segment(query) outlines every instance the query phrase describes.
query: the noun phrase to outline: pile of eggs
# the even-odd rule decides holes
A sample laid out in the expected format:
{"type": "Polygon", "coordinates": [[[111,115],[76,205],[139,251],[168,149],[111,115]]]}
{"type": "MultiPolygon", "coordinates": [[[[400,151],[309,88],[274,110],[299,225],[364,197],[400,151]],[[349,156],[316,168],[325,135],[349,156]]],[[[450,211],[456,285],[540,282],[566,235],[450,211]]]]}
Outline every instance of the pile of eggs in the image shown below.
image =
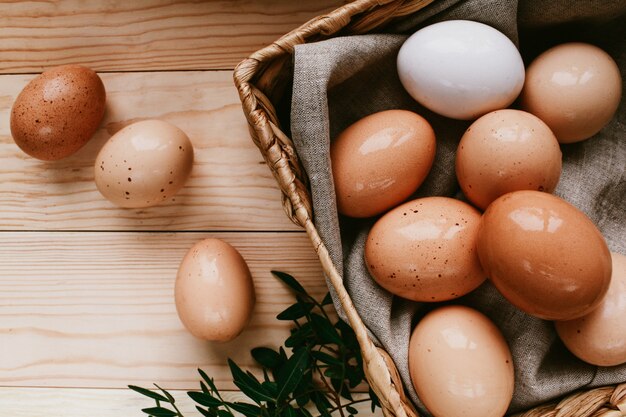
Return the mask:
{"type": "MultiPolygon", "coordinates": [[[[64,65],[47,70],[28,83],[18,96],[12,107],[10,125],[14,141],[28,155],[44,161],[56,161],[70,156],[82,148],[93,136],[104,118],[106,103],[106,94],[104,84],[98,75],[90,69],[79,65],[64,65]]],[[[125,127],[111,137],[100,150],[95,163],[95,181],[100,193],[119,207],[136,208],[153,206],[167,200],[182,188],[190,174],[193,163],[193,147],[187,135],[177,127],[160,120],[144,120],[125,127]]]]}
{"type": "MultiPolygon", "coordinates": [[[[403,87],[420,104],[438,114],[454,119],[475,120],[459,140],[454,169],[466,202],[448,197],[427,197],[405,202],[422,184],[433,164],[436,146],[435,133],[425,117],[403,110],[389,110],[369,115],[348,127],[331,144],[330,155],[339,213],[356,219],[382,215],[373,225],[365,242],[364,259],[371,276],[379,285],[398,297],[421,302],[446,302],[472,292],[488,278],[508,301],[531,316],[554,321],[558,335],[573,354],[594,365],[611,366],[626,362],[626,256],[610,252],[601,233],[585,214],[552,193],[558,184],[562,165],[561,145],[586,140],[601,130],[612,118],[621,100],[621,78],[617,65],[608,54],[595,46],[579,43],[562,44],[544,52],[525,69],[517,48],[506,36],[488,25],[469,21],[449,21],[424,27],[406,40],[397,57],[397,71],[403,87]],[[506,108],[519,98],[521,110],[506,108]]],[[[503,416],[511,401],[514,384],[514,366],[509,348],[498,328],[485,316],[471,308],[447,304],[428,313],[412,332],[408,356],[411,379],[419,397],[434,416],[503,416]]]]}
{"type": "MultiPolygon", "coordinates": [[[[106,105],[106,94],[104,84],[98,75],[90,69],[80,65],[64,65],[47,70],[28,83],[18,96],[12,108],[10,126],[14,141],[26,154],[44,161],[56,161],[70,156],[77,152],[94,136],[104,117],[106,105]]],[[[97,154],[94,165],[95,183],[101,194],[116,205],[125,208],[143,208],[157,205],[170,199],[183,187],[191,172],[194,158],[194,149],[188,136],[180,128],[161,120],[143,120],[128,125],[110,137],[97,154]]],[[[211,341],[230,341],[240,334],[250,319],[255,302],[254,285],[246,262],[234,247],[218,239],[205,239],[192,247],[181,262],[175,283],[175,300],[178,314],[183,324],[194,336],[211,341]]]]}

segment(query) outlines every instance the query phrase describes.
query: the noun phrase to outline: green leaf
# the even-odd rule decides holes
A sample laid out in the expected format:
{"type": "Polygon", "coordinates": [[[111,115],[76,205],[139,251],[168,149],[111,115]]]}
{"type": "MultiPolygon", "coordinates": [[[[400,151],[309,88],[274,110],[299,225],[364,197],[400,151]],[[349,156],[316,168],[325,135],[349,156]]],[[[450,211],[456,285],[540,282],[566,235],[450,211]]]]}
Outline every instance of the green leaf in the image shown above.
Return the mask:
{"type": "Polygon", "coordinates": [[[340,360],[336,357],[331,355],[324,352],[315,350],[311,352],[311,355],[317,360],[325,364],[333,365],[337,365],[341,366],[343,364],[341,360],[340,360]]]}
{"type": "Polygon", "coordinates": [[[233,417],[233,415],[230,411],[224,410],[218,410],[217,412],[219,417],[233,417]]]}
{"type": "Polygon", "coordinates": [[[202,381],[200,381],[200,384],[202,392],[207,393],[207,394],[211,392],[209,390],[208,388],[204,382],[202,381]]]}
{"type": "Polygon", "coordinates": [[[310,297],[304,288],[298,282],[294,277],[286,273],[278,271],[271,271],[273,275],[282,281],[296,293],[305,297],[310,298],[310,297]]]}
{"type": "Polygon", "coordinates": [[[257,417],[261,415],[261,408],[255,405],[241,402],[235,402],[233,403],[228,403],[228,406],[247,417],[257,417]]]}
{"type": "Polygon", "coordinates": [[[151,390],[137,386],[132,385],[128,385],[128,388],[140,394],[155,400],[159,401],[168,402],[167,398],[160,394],[151,390]]]}
{"type": "Polygon", "coordinates": [[[298,417],[313,417],[311,413],[305,408],[299,408],[296,410],[297,412],[298,417]]]}
{"type": "Polygon", "coordinates": [[[198,406],[196,406],[196,409],[205,417],[215,417],[217,416],[217,412],[213,410],[206,410],[198,406]]]}
{"type": "Polygon", "coordinates": [[[175,399],[170,393],[159,386],[160,385],[154,384],[167,398],[169,402],[169,403],[173,404],[175,403],[175,399]]]}
{"type": "Polygon", "coordinates": [[[311,324],[318,337],[320,337],[323,343],[333,343],[338,345],[342,345],[343,341],[339,334],[333,325],[329,320],[322,316],[317,314],[311,314],[311,324]]]}
{"type": "Polygon", "coordinates": [[[272,381],[265,381],[261,384],[273,398],[276,398],[278,394],[278,385],[276,382],[272,381]]]}
{"type": "Polygon", "coordinates": [[[281,312],[276,316],[277,319],[283,321],[294,321],[306,316],[313,308],[315,304],[307,303],[297,303],[290,306],[281,312]]]}
{"type": "Polygon", "coordinates": [[[200,392],[194,391],[190,391],[186,394],[195,402],[203,406],[210,407],[218,407],[224,403],[218,399],[214,398],[211,394],[200,392]]]}
{"type": "Polygon", "coordinates": [[[203,370],[198,368],[198,371],[204,381],[208,384],[211,389],[211,391],[215,393],[219,391],[218,390],[215,384],[213,379],[208,377],[208,376],[203,370]]]}
{"type": "Polygon", "coordinates": [[[322,307],[323,306],[329,305],[333,303],[332,297],[331,297],[330,293],[327,293],[323,299],[321,303],[322,307]]]}
{"type": "Polygon", "coordinates": [[[371,411],[374,412],[377,406],[379,409],[381,406],[378,398],[376,394],[372,389],[371,386],[368,391],[369,391],[369,396],[371,400],[371,411]]]}
{"type": "Polygon", "coordinates": [[[347,404],[346,409],[350,414],[358,414],[358,410],[355,408],[347,404]]]}
{"type": "Polygon", "coordinates": [[[297,417],[297,416],[296,412],[292,406],[288,406],[284,409],[283,416],[286,417],[297,417]]]}
{"type": "Polygon", "coordinates": [[[252,374],[243,372],[236,363],[229,359],[227,360],[232,374],[234,383],[240,390],[259,405],[262,401],[274,401],[274,398],[270,394],[252,374]]]}
{"type": "Polygon", "coordinates": [[[154,407],[150,408],[147,408],[140,410],[147,414],[151,416],[158,417],[174,417],[178,416],[178,413],[162,407],[154,407]]]}
{"type": "Polygon", "coordinates": [[[314,339],[315,335],[312,328],[311,323],[305,323],[301,328],[294,330],[291,335],[284,343],[286,347],[294,348],[298,346],[304,346],[311,343],[314,339]]]}
{"type": "Polygon", "coordinates": [[[272,349],[265,347],[258,347],[251,350],[251,354],[254,359],[261,365],[266,368],[273,369],[279,366],[281,362],[280,358],[280,354],[272,349]]]}
{"type": "Polygon", "coordinates": [[[278,403],[284,400],[290,394],[291,394],[298,385],[300,381],[303,377],[305,368],[309,365],[309,353],[307,349],[301,349],[294,353],[283,367],[279,371],[277,375],[277,382],[280,388],[279,392],[276,398],[278,403]]]}

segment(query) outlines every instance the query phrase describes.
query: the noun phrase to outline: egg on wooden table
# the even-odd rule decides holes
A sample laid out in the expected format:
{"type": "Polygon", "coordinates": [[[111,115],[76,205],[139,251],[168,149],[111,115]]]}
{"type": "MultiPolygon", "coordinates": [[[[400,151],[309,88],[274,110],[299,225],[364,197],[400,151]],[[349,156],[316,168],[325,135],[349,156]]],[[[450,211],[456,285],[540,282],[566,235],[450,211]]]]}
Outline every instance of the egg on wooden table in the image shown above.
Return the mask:
{"type": "Polygon", "coordinates": [[[200,339],[225,342],[233,339],[241,333],[249,321],[255,304],[255,295],[253,281],[248,267],[244,259],[236,249],[222,240],[210,238],[197,243],[187,252],[180,265],[175,282],[175,296],[176,308],[180,319],[189,332],[200,339]]]}
{"type": "Polygon", "coordinates": [[[459,184],[466,197],[475,205],[483,210],[498,197],[509,192],[521,190],[537,190],[551,193],[555,190],[561,173],[562,155],[558,141],[547,125],[534,115],[523,111],[507,109],[488,113],[477,120],[469,127],[459,142],[456,157],[456,173],[459,184]]]}
{"type": "Polygon", "coordinates": [[[619,68],[611,56],[598,47],[583,43],[566,43],[552,48],[539,55],[528,67],[526,80],[521,96],[521,104],[524,109],[542,119],[553,131],[560,143],[569,143],[578,142],[589,138],[597,133],[611,120],[619,105],[622,92],[622,84],[619,68]]]}
{"type": "Polygon", "coordinates": [[[525,74],[523,61],[517,48],[504,34],[489,26],[478,22],[463,20],[452,20],[433,24],[419,30],[407,39],[400,49],[397,59],[397,70],[402,85],[415,100],[436,113],[450,118],[467,120],[476,118],[490,111],[507,107],[515,100],[523,87],[525,74]]]}
{"type": "Polygon", "coordinates": [[[580,318],[568,321],[555,322],[557,332],[563,342],[572,353],[584,361],[597,366],[614,366],[626,363],[626,256],[618,253],[612,253],[612,277],[608,291],[601,304],[589,314],[580,318]]]}
{"type": "Polygon", "coordinates": [[[374,224],[367,237],[364,253],[366,265],[371,275],[378,284],[390,292],[401,297],[416,301],[435,302],[453,299],[466,294],[478,287],[487,278],[478,260],[475,243],[481,215],[476,209],[461,201],[445,197],[429,197],[414,200],[399,206],[385,214],[374,224]]]}
{"type": "Polygon", "coordinates": [[[184,185],[191,172],[194,158],[193,146],[185,133],[177,127],[167,122],[159,120],[144,120],[125,127],[111,137],[100,150],[95,163],[95,182],[100,193],[113,203],[121,207],[130,208],[140,208],[153,206],[172,198],[184,185]]]}
{"type": "Polygon", "coordinates": [[[422,117],[412,112],[404,110],[388,110],[372,114],[361,119],[348,127],[331,143],[330,154],[338,211],[347,216],[359,218],[370,217],[384,212],[405,200],[418,189],[428,174],[434,161],[436,144],[434,131],[428,122],[422,117]]]}
{"type": "Polygon", "coordinates": [[[12,108],[10,124],[12,135],[17,145],[26,153],[36,158],[48,161],[59,160],[75,153],[86,144],[96,131],[104,116],[106,96],[105,88],[99,76],[89,68],[77,65],[64,65],[47,70],[28,83],[18,96],[12,108]]]}
{"type": "Polygon", "coordinates": [[[451,305],[435,309],[422,318],[412,333],[409,346],[408,358],[411,381],[420,399],[434,417],[500,417],[504,416],[512,398],[514,386],[514,369],[512,357],[508,345],[498,328],[483,314],[468,307],[451,305]]]}
{"type": "Polygon", "coordinates": [[[540,191],[516,191],[505,195],[492,202],[483,215],[478,232],[477,245],[478,254],[484,270],[495,286],[507,300],[526,313],[546,320],[570,320],[586,315],[599,305],[606,293],[611,279],[611,256],[603,236],[590,219],[575,207],[558,197],[540,191]]]}

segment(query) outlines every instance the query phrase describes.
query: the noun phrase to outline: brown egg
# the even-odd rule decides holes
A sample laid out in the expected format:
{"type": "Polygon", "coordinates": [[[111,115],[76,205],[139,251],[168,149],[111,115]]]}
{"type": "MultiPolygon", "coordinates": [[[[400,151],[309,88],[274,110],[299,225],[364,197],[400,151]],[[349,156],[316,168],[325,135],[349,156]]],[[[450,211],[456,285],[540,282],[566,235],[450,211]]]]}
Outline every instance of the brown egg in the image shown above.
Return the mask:
{"type": "Polygon", "coordinates": [[[433,163],[436,145],[434,131],[427,121],[415,113],[403,110],[388,110],[369,115],[348,127],[332,142],[330,151],[337,203],[339,212],[347,216],[361,218],[377,215],[401,203],[417,190],[426,177],[433,163]]]}
{"type": "Polygon", "coordinates": [[[433,302],[453,299],[466,294],[478,287],[485,279],[485,275],[480,265],[475,248],[476,236],[480,220],[480,213],[469,205],[458,200],[444,197],[430,197],[410,201],[390,211],[378,220],[369,233],[365,246],[365,262],[370,273],[377,283],[393,294],[412,300],[433,302]]]}
{"type": "Polygon", "coordinates": [[[219,239],[206,239],[195,244],[184,257],[179,268],[175,285],[175,298],[177,311],[180,319],[189,332],[199,338],[212,341],[230,341],[241,333],[249,321],[255,304],[254,286],[250,272],[245,261],[238,251],[229,244],[219,239]]]}
{"type": "Polygon", "coordinates": [[[511,303],[527,313],[548,320],[568,320],[583,316],[598,306],[608,289],[611,275],[611,261],[609,251],[602,235],[588,218],[572,205],[553,195],[536,191],[517,191],[503,196],[492,203],[483,215],[478,234],[477,246],[479,258],[486,273],[496,287],[511,303]]]}
{"type": "Polygon", "coordinates": [[[499,330],[487,317],[475,310],[462,306],[445,306],[432,311],[420,321],[411,336],[408,355],[410,376],[414,387],[421,400],[434,417],[450,417],[454,416],[475,417],[500,417],[504,416],[511,401],[514,387],[514,369],[511,353],[505,340],[499,330]]]}
{"type": "Polygon", "coordinates": [[[555,326],[559,336],[570,351],[579,358],[591,364],[601,366],[614,366],[626,363],[626,256],[616,253],[612,253],[612,274],[611,283],[607,293],[600,305],[590,313],[580,318],[573,320],[556,322],[555,326]]]}
{"type": "Polygon", "coordinates": [[[130,208],[137,208],[153,206],[165,201],[175,195],[184,185],[192,169],[194,154],[192,144],[184,132],[172,124],[158,120],[145,120],[126,126],[109,139],[98,154],[95,164],[95,182],[102,195],[118,206],[130,208]]]}
{"type": "Polygon", "coordinates": [[[475,121],[466,131],[459,144],[456,157],[456,174],[463,193],[475,205],[483,210],[498,197],[509,192],[521,190],[538,190],[552,193],[556,187],[560,177],[562,156],[558,141],[547,125],[534,115],[523,111],[506,109],[491,112],[475,121]]]}
{"type": "Polygon", "coordinates": [[[525,84],[521,94],[522,107],[527,111],[537,116],[551,128],[560,143],[570,143],[585,140],[600,131],[611,119],[617,110],[621,97],[621,78],[618,66],[608,54],[599,48],[589,44],[579,43],[566,43],[549,49],[536,58],[527,69],[525,84]]]}
{"type": "Polygon", "coordinates": [[[47,70],[29,82],[16,99],[11,112],[11,133],[16,143],[24,152],[36,158],[49,161],[61,159],[78,151],[93,136],[104,116],[106,95],[103,83],[97,74],[90,69],[77,65],[64,65],[47,70]]]}

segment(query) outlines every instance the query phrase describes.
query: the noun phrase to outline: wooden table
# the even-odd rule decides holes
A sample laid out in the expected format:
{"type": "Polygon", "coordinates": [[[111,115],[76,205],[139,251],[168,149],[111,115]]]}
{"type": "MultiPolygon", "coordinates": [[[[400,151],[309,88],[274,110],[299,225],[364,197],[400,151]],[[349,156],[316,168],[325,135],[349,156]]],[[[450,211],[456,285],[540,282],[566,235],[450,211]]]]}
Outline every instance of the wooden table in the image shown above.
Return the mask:
{"type": "Polygon", "coordinates": [[[218,386],[238,398],[225,362],[228,356],[245,366],[254,366],[248,350],[258,345],[277,346],[289,331],[274,316],[293,301],[288,291],[269,274],[272,268],[292,273],[318,298],[326,292],[320,266],[305,234],[283,215],[278,187],[251,140],[232,79],[232,69],[241,59],[314,16],[337,7],[343,1],[241,0],[205,1],[129,0],[91,1],[0,2],[0,250],[0,413],[4,416],[142,416],[140,409],[154,404],[125,388],[129,384],[148,386],[155,382],[174,391],[186,416],[198,415],[183,391],[198,388],[198,366],[217,379],[218,386]],[[9,120],[11,105],[25,84],[45,68],[68,63],[80,63],[99,71],[107,90],[107,115],[96,135],[79,153],[63,161],[46,164],[22,153],[10,137],[9,120]],[[93,179],[93,165],[98,150],[112,134],[130,122],[153,117],[175,123],[191,137],[197,155],[191,177],[174,202],[141,210],[116,208],[97,192],[93,179]],[[234,343],[214,344],[195,339],[183,329],[174,309],[173,285],[177,267],[184,253],[194,242],[212,235],[234,244],[248,261],[254,277],[258,301],[250,327],[234,343]]]}

